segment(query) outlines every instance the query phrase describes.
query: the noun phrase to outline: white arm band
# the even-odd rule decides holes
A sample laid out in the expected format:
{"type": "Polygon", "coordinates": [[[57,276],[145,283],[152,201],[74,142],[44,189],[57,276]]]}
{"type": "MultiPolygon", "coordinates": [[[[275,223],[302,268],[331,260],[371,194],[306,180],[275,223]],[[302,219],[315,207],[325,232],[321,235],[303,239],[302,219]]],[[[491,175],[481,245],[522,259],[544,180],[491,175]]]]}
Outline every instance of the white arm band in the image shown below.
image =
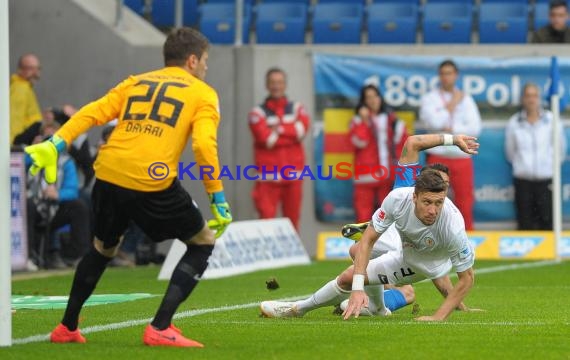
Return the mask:
{"type": "Polygon", "coordinates": [[[444,141],[443,145],[446,146],[454,146],[453,135],[449,134],[444,134],[443,137],[444,137],[444,141]]]}
{"type": "Polygon", "coordinates": [[[364,285],[365,275],[361,274],[354,274],[353,276],[352,287],[352,291],[363,291],[364,289],[364,285]]]}

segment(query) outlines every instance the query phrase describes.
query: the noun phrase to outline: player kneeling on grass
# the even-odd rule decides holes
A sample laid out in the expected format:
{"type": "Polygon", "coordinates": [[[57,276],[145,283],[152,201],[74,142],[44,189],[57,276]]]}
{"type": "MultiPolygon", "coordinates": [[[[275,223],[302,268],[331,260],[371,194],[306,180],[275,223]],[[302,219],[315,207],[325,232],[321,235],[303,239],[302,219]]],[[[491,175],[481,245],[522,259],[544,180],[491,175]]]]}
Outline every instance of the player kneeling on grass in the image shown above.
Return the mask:
{"type": "MultiPolygon", "coordinates": [[[[372,225],[366,229],[359,244],[354,264],[307,299],[292,303],[288,302],[266,301],[261,303],[261,310],[264,315],[270,317],[286,317],[301,316],[313,309],[338,303],[350,295],[350,300],[343,315],[346,320],[352,315],[359,316],[362,308],[368,307],[370,312],[385,315],[390,313],[384,302],[383,289],[383,284],[405,285],[429,278],[445,297],[444,302],[434,315],[419,317],[418,320],[445,320],[454,309],[468,309],[461,303],[474,283],[473,267],[474,253],[465,231],[463,218],[453,203],[446,197],[447,185],[439,172],[429,169],[418,176],[415,187],[405,187],[393,190],[387,197],[372,218],[372,225]],[[375,242],[384,234],[393,223],[402,241],[402,251],[391,251],[370,261],[371,252],[375,242]],[[460,279],[453,288],[447,274],[453,265],[460,279]],[[376,291],[365,293],[365,286],[378,285],[381,291],[376,291]]],[[[458,135],[422,135],[408,138],[401,158],[405,159],[408,151],[428,148],[439,145],[456,145],[468,154],[476,154],[478,146],[473,137],[458,135]]],[[[409,161],[403,164],[413,163],[409,161]]]]}
{"type": "MultiPolygon", "coordinates": [[[[365,289],[370,296],[381,296],[380,290],[384,298],[386,308],[392,312],[415,302],[415,292],[412,285],[407,285],[397,286],[386,284],[383,290],[378,286],[369,286],[365,289]]],[[[370,260],[392,251],[398,252],[402,250],[402,243],[393,223],[375,244],[371,252],[370,260]]],[[[416,159],[412,151],[408,151],[406,158],[402,157],[399,161],[405,169],[402,176],[397,176],[394,185],[394,189],[402,187],[414,186],[417,175],[417,170],[419,167],[415,164],[406,164],[405,161],[416,159]]],[[[343,226],[342,231],[343,236],[357,242],[349,248],[349,254],[353,261],[358,251],[359,245],[359,241],[370,222],[350,224],[343,226]]],[[[449,169],[443,164],[435,163],[424,167],[418,172],[420,173],[428,169],[432,169],[439,172],[447,186],[449,186],[449,169]]],[[[335,313],[342,313],[348,305],[348,299],[345,299],[335,311],[335,313]]],[[[370,312],[370,308],[363,308],[360,314],[366,316],[376,315],[376,313],[370,312]]],[[[446,276],[447,279],[441,279],[448,282],[448,287],[452,286],[449,277],[446,276]]]]}

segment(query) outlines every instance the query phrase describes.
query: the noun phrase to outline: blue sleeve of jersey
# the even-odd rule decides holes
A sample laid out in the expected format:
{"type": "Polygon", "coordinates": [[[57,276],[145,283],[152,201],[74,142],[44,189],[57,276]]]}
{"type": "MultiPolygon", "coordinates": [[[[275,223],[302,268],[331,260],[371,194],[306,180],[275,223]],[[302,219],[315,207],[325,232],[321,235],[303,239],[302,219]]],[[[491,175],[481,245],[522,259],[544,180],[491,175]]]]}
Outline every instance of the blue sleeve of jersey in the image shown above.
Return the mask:
{"type": "Polygon", "coordinates": [[[397,289],[389,289],[384,291],[384,298],[385,306],[392,312],[393,312],[407,305],[406,300],[403,294],[397,289]]]}
{"type": "Polygon", "coordinates": [[[408,164],[404,165],[397,164],[399,165],[394,168],[394,182],[393,189],[404,187],[411,187],[415,185],[415,181],[421,170],[422,166],[417,163],[412,164],[408,164]]]}

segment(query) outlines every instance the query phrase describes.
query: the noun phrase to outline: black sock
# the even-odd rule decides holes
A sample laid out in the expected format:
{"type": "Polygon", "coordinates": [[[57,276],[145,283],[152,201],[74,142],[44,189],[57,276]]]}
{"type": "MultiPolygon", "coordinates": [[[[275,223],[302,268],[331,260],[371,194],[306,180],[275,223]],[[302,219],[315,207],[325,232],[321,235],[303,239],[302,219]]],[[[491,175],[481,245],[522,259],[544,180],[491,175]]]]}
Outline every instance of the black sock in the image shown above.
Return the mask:
{"type": "Polygon", "coordinates": [[[160,330],[166,329],[171,323],[174,314],[181,303],[186,300],[197,284],[200,277],[206,269],[208,264],[208,259],[212,252],[214,247],[213,245],[188,245],[187,251],[181,259],[174,270],[168,287],[164,297],[151,325],[160,330]]]}
{"type": "Polygon", "coordinates": [[[102,255],[92,247],[91,250],[82,258],[77,267],[74,278],[67,306],[62,322],[69,330],[73,331],[77,329],[79,314],[84,303],[92,293],[96,286],[108,263],[112,259],[102,255]]]}

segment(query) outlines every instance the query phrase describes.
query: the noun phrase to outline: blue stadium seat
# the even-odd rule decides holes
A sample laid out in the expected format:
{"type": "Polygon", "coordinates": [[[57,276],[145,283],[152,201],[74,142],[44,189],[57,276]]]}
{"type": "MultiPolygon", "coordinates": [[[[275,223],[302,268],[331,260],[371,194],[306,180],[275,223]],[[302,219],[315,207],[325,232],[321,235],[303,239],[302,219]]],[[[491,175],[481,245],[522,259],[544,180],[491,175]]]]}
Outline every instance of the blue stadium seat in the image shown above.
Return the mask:
{"type": "MultiPolygon", "coordinates": [[[[162,27],[167,27],[174,26],[175,18],[175,0],[161,0],[152,2],[152,21],[155,26],[162,27]]],[[[192,26],[197,24],[198,18],[198,0],[183,0],[183,24],[187,26],[192,26]]]]}
{"type": "Polygon", "coordinates": [[[367,21],[368,43],[416,43],[416,32],[418,21],[418,7],[415,3],[402,3],[377,3],[369,5],[367,9],[367,21]]]}
{"type": "Polygon", "coordinates": [[[472,15],[472,8],[471,4],[465,3],[427,3],[424,7],[423,31],[424,39],[424,43],[471,43],[471,32],[473,20],[472,15]]]}
{"type": "Polygon", "coordinates": [[[527,0],[481,0],[481,4],[499,3],[504,4],[527,4],[530,2],[527,0]]]}
{"type": "Polygon", "coordinates": [[[325,4],[318,4],[314,6],[313,20],[312,24],[313,34],[313,42],[316,44],[334,43],[355,44],[361,42],[361,32],[363,21],[363,8],[361,4],[330,3],[325,4]]]}
{"type": "Polygon", "coordinates": [[[484,3],[480,5],[479,20],[479,25],[480,43],[526,43],[528,30],[528,7],[526,4],[506,3],[484,3]]]}
{"type": "MultiPolygon", "coordinates": [[[[468,4],[472,4],[476,1],[474,0],[427,0],[427,3],[457,3],[468,4]]],[[[527,1],[525,0],[515,0],[518,1],[527,1]]],[[[484,1],[488,1],[486,0],[481,0],[484,1]]],[[[505,0],[507,1],[509,0],[505,0]]]]}
{"type": "Polygon", "coordinates": [[[168,0],[164,1],[152,1],[152,21],[154,25],[159,27],[164,26],[174,26],[175,16],[175,4],[174,0],[168,0]]]}
{"type": "Polygon", "coordinates": [[[354,4],[360,4],[365,7],[367,0],[318,0],[319,5],[320,4],[331,3],[335,3],[354,4]]]}
{"type": "Polygon", "coordinates": [[[144,0],[124,0],[124,5],[128,7],[133,11],[138,14],[138,15],[143,16],[144,12],[144,0]]]}
{"type": "MultiPolygon", "coordinates": [[[[277,3],[286,3],[290,4],[293,3],[300,4],[298,3],[308,6],[310,5],[311,0],[260,0],[260,4],[277,3]]],[[[254,0],[249,0],[252,1],[254,0]]]]}
{"type": "Polygon", "coordinates": [[[262,44],[301,44],[305,42],[305,33],[307,24],[308,8],[305,4],[295,3],[262,3],[256,6],[257,15],[255,28],[257,43],[262,44]]]}
{"type": "MultiPolygon", "coordinates": [[[[235,40],[235,4],[231,3],[207,3],[200,5],[199,10],[200,15],[199,26],[201,32],[208,38],[211,43],[218,44],[233,44],[235,40]]],[[[249,43],[249,34],[251,14],[251,9],[249,5],[244,5],[242,35],[243,33],[242,42],[245,44],[249,43]]]]}
{"type": "MultiPolygon", "coordinates": [[[[209,4],[218,3],[226,3],[235,4],[236,2],[236,0],[206,0],[208,1],[204,1],[209,4]]],[[[243,0],[244,5],[249,5],[251,6],[253,4],[254,0],[243,0]]],[[[157,0],[159,1],[161,0],[157,0]]]]}
{"type": "Polygon", "coordinates": [[[421,0],[372,0],[371,3],[373,4],[382,3],[386,4],[387,3],[396,3],[400,4],[404,3],[408,3],[414,4],[419,6],[421,2],[421,0]]]}
{"type": "Polygon", "coordinates": [[[184,8],[183,20],[183,24],[186,26],[196,26],[198,23],[199,14],[198,11],[198,0],[183,0],[184,8]]]}
{"type": "Polygon", "coordinates": [[[547,3],[542,3],[538,4],[539,3],[535,4],[534,17],[534,23],[533,21],[534,29],[535,31],[546,25],[548,25],[549,21],[549,4],[547,3]]]}

